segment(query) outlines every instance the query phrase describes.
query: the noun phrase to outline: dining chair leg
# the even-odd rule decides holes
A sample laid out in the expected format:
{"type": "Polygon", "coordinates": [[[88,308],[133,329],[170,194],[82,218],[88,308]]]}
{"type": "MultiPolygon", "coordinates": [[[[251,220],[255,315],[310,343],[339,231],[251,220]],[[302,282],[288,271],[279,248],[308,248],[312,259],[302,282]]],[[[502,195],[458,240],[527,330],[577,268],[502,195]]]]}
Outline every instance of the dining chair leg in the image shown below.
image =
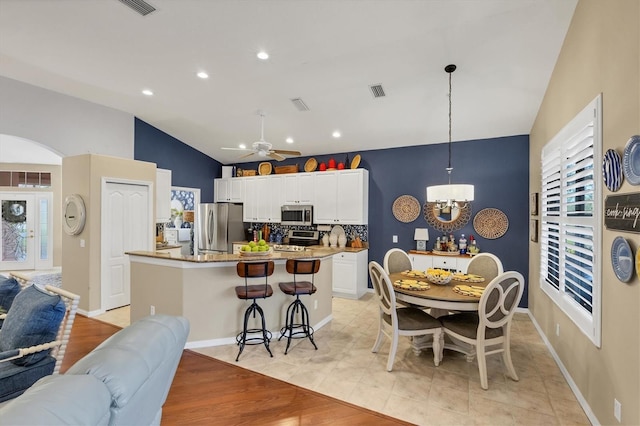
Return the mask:
{"type": "Polygon", "coordinates": [[[503,353],[502,355],[505,366],[506,367],[510,377],[515,381],[519,381],[518,377],[513,364],[510,351],[510,337],[508,329],[505,336],[505,340],[503,344],[503,353]]]}
{"type": "Polygon", "coordinates": [[[391,343],[388,361],[387,366],[387,371],[392,371],[394,361],[397,349],[398,343],[398,335],[397,333],[393,333],[393,335],[391,339],[391,343]]]}
{"type": "Polygon", "coordinates": [[[382,318],[380,318],[379,323],[379,329],[377,338],[372,349],[372,353],[377,353],[383,340],[384,336],[383,329],[382,318]]]}
{"type": "Polygon", "coordinates": [[[480,377],[481,387],[486,390],[488,389],[488,384],[487,369],[485,349],[483,348],[477,348],[477,359],[480,377]]]}

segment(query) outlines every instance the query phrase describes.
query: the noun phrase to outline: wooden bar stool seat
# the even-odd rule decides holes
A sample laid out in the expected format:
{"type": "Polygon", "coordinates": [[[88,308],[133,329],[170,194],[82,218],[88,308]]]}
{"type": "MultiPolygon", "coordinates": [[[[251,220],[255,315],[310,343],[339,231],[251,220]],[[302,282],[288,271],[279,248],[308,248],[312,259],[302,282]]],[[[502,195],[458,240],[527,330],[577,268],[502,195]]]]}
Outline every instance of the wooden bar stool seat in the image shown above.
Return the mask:
{"type": "Polygon", "coordinates": [[[252,300],[251,304],[246,310],[244,315],[243,330],[236,337],[237,343],[240,347],[236,360],[237,362],[246,345],[264,344],[271,357],[273,357],[272,353],[269,347],[269,343],[272,336],[271,332],[267,329],[263,309],[257,304],[256,299],[264,299],[273,296],[273,289],[268,283],[268,277],[272,275],[274,270],[274,261],[265,261],[263,262],[239,262],[237,265],[237,272],[238,276],[243,277],[245,282],[244,286],[239,286],[235,287],[235,292],[237,297],[242,300],[252,300]],[[261,328],[248,328],[248,323],[251,316],[256,317],[256,313],[261,317],[261,328]],[[264,278],[264,283],[258,284],[249,284],[249,279],[257,279],[264,278]]]}

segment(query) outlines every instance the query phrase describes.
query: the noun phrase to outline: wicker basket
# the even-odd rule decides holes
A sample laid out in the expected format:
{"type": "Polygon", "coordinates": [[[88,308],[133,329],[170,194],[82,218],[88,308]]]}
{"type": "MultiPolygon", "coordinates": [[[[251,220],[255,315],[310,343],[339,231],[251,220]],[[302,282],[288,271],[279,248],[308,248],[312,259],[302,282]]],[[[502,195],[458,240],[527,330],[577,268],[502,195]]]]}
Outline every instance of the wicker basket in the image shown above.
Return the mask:
{"type": "Polygon", "coordinates": [[[275,169],[275,174],[279,174],[296,173],[298,172],[298,164],[294,164],[296,165],[276,166],[275,169]]]}
{"type": "Polygon", "coordinates": [[[316,170],[318,164],[316,159],[315,158],[311,158],[307,160],[304,166],[305,173],[306,172],[312,172],[316,170]]]}
{"type": "Polygon", "coordinates": [[[267,162],[262,162],[264,163],[260,163],[258,169],[258,174],[261,175],[267,175],[271,174],[272,170],[272,166],[271,163],[267,162]]]}
{"type": "Polygon", "coordinates": [[[243,176],[256,176],[256,170],[250,170],[244,169],[243,172],[243,176]]]}

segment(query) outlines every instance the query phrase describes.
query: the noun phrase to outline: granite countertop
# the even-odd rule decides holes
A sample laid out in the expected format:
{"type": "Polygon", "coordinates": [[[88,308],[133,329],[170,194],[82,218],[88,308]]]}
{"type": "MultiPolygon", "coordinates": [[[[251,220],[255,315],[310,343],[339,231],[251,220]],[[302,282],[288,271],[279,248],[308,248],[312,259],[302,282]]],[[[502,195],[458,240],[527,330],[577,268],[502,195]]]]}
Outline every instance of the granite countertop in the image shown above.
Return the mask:
{"type": "Polygon", "coordinates": [[[340,248],[333,248],[317,245],[308,247],[306,251],[294,252],[276,251],[268,255],[262,256],[250,256],[238,254],[214,254],[192,255],[172,255],[169,253],[161,253],[145,251],[135,251],[125,252],[125,254],[137,256],[149,257],[161,259],[201,263],[224,262],[237,262],[243,260],[260,260],[265,259],[276,260],[314,258],[324,258],[338,253],[347,252],[357,253],[368,248],[354,248],[350,247],[340,248]]]}

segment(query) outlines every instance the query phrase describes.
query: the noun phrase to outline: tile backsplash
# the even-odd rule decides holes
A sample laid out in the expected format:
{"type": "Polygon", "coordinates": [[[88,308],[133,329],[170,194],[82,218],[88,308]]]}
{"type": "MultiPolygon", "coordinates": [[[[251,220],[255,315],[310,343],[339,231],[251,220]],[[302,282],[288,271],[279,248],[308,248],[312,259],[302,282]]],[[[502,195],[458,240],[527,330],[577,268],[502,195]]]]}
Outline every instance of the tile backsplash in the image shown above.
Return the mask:
{"type": "MultiPolygon", "coordinates": [[[[356,237],[360,237],[363,242],[368,241],[368,225],[341,225],[349,241],[350,241],[356,237]]],[[[271,235],[275,235],[279,232],[281,235],[286,236],[289,230],[309,230],[313,231],[317,228],[313,226],[285,226],[275,223],[271,223],[269,224],[271,235]]],[[[264,224],[265,223],[253,223],[248,225],[246,229],[261,230],[264,224]]],[[[321,239],[324,234],[329,232],[327,231],[319,231],[319,238],[321,239]]]]}

